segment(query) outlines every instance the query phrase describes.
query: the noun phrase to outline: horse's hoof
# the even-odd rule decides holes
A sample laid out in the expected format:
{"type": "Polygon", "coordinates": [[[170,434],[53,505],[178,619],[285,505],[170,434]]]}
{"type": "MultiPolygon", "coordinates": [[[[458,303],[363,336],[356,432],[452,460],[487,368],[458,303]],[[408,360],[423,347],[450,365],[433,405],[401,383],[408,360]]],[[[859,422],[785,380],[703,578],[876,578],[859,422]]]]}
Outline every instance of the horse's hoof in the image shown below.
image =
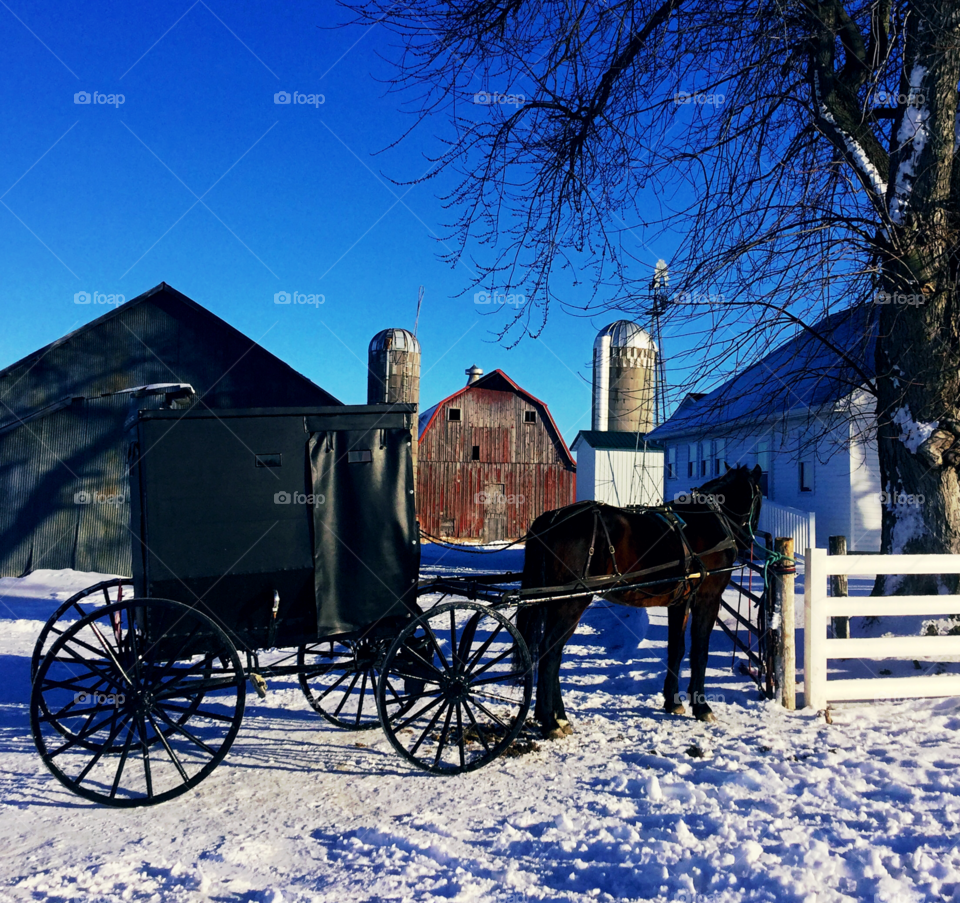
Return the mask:
{"type": "Polygon", "coordinates": [[[686,715],[686,710],[683,704],[677,704],[675,705],[664,705],[664,711],[670,715],[686,715]]]}
{"type": "Polygon", "coordinates": [[[717,719],[712,711],[707,710],[696,714],[696,718],[700,721],[706,723],[716,723],[717,719]]]}
{"type": "Polygon", "coordinates": [[[573,726],[568,722],[561,722],[560,727],[562,731],[563,735],[567,736],[571,735],[575,732],[573,726]]]}
{"type": "Polygon", "coordinates": [[[543,737],[547,740],[558,740],[563,739],[566,735],[562,727],[557,727],[549,730],[545,729],[543,731],[543,737]]]}

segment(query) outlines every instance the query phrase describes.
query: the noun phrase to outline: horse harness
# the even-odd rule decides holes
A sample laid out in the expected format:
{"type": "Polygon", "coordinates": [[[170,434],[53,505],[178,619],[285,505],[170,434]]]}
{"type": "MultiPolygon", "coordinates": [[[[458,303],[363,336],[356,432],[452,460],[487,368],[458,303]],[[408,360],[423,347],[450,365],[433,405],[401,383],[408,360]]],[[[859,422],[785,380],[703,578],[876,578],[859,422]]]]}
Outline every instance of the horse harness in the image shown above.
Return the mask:
{"type": "Polygon", "coordinates": [[[670,506],[631,506],[623,510],[628,513],[653,515],[660,519],[670,532],[676,534],[683,555],[682,559],[640,570],[622,573],[616,559],[616,550],[611,538],[608,526],[601,512],[601,507],[610,507],[601,502],[592,502],[593,524],[590,542],[579,582],[586,588],[594,586],[603,593],[629,589],[637,590],[660,583],[678,581],[668,608],[684,602],[687,613],[694,603],[698,592],[706,578],[716,572],[708,572],[702,560],[705,556],[738,548],[735,534],[727,516],[714,498],[708,496],[706,504],[716,516],[725,534],[724,539],[712,547],[700,553],[695,553],[685,533],[686,523],[670,506]],[[596,578],[589,578],[589,571],[596,549],[598,525],[602,530],[614,569],[614,582],[608,589],[603,589],[596,578]],[[664,578],[644,584],[636,584],[637,579],[676,566],[682,567],[682,576],[664,578]]]}

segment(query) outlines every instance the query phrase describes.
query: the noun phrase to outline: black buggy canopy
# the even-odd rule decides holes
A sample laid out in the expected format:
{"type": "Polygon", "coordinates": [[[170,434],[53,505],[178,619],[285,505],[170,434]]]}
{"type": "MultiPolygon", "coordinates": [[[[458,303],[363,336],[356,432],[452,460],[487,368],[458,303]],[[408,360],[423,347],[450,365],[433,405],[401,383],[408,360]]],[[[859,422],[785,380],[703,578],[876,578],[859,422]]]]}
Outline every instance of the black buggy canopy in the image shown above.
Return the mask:
{"type": "Polygon", "coordinates": [[[416,609],[416,587],[420,558],[413,487],[411,443],[416,406],[400,404],[303,408],[169,411],[139,410],[131,429],[130,467],[134,578],[137,595],[174,599],[199,608],[221,623],[241,649],[290,646],[363,630],[378,621],[408,618],[416,609]]]}

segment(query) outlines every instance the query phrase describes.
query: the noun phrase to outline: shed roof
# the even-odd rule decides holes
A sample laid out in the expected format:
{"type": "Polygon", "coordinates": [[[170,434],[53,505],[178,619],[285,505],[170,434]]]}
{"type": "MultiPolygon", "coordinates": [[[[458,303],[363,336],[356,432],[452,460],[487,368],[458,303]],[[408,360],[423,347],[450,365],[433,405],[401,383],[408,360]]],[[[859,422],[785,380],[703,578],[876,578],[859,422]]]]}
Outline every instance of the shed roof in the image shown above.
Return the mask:
{"type": "Polygon", "coordinates": [[[434,422],[438,410],[444,405],[456,398],[474,389],[485,389],[497,391],[513,391],[542,409],[549,427],[558,440],[564,456],[571,466],[575,467],[576,463],[549,411],[547,404],[520,387],[500,369],[495,369],[425,410],[419,415],[418,422],[419,435],[421,439],[434,422]]]}
{"type": "Polygon", "coordinates": [[[846,397],[875,376],[876,368],[874,355],[878,323],[877,310],[874,305],[861,303],[825,318],[783,344],[712,391],[698,398],[693,394],[687,396],[672,416],[647,436],[657,441],[691,433],[697,434],[751,421],[764,422],[832,404],[846,397]]]}
{"type": "Polygon", "coordinates": [[[573,451],[577,451],[580,444],[585,444],[594,449],[603,450],[654,451],[662,451],[662,446],[657,443],[648,441],[646,437],[650,434],[640,434],[628,431],[616,431],[582,430],[578,434],[571,446],[573,451]]]}

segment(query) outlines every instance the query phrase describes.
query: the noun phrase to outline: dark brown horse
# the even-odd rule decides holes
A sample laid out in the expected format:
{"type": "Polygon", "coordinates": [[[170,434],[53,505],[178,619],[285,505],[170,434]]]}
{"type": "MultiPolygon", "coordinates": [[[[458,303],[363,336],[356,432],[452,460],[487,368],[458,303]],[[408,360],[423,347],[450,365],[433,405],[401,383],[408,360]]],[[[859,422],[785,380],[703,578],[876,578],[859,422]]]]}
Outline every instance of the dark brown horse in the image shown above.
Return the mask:
{"type": "Polygon", "coordinates": [[[563,650],[604,579],[614,588],[603,589],[605,599],[632,607],[668,607],[668,658],[663,705],[669,714],[685,714],[679,691],[679,676],[685,650],[684,633],[691,614],[691,678],[688,692],[694,716],[703,721],[715,720],[704,692],[709,640],[738,550],[749,546],[758,521],[761,501],[760,470],[738,466],[662,508],[619,508],[592,501],[580,502],[537,517],[527,535],[522,588],[564,587],[565,592],[585,588],[583,595],[557,593],[557,598],[519,609],[517,625],[539,666],[535,714],[546,738],[557,738],[571,732],[561,697],[559,672],[563,650]],[[580,582],[587,578],[602,578],[588,589],[580,582]]]}

